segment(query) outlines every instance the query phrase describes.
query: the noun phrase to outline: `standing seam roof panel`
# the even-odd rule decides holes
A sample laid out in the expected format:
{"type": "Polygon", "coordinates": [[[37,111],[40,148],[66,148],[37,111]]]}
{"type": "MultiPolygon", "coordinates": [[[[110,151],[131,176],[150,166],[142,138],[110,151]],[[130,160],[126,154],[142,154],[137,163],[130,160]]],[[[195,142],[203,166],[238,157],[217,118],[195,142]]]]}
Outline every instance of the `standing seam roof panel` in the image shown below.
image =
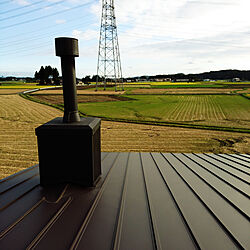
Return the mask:
{"type": "Polygon", "coordinates": [[[40,187],[38,165],[30,168],[0,181],[0,249],[84,249],[183,249],[250,249],[249,196],[249,163],[250,155],[179,154],[143,153],[102,153],[102,176],[96,187],[86,188],[71,184],[65,184],[47,187],[40,187]]]}

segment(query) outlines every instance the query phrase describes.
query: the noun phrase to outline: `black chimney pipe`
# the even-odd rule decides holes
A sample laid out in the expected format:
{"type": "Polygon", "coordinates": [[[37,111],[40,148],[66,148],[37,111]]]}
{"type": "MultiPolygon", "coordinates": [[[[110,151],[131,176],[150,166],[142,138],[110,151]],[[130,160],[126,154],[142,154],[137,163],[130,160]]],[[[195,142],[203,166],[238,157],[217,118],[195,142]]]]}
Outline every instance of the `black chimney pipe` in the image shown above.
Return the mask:
{"type": "Polygon", "coordinates": [[[67,123],[76,122],[80,122],[80,117],[78,111],[77,100],[76,85],[75,62],[75,57],[79,57],[78,43],[78,39],[64,37],[60,37],[55,39],[56,56],[61,57],[61,63],[63,83],[64,108],[64,113],[63,122],[67,123]]]}

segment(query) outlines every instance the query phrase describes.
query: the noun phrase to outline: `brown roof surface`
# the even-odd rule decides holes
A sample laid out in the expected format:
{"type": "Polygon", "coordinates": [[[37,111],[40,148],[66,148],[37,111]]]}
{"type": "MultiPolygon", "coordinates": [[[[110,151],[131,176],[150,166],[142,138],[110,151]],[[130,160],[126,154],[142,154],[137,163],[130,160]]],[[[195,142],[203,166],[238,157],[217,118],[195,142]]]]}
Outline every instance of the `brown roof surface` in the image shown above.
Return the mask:
{"type": "Polygon", "coordinates": [[[241,248],[250,249],[250,184],[250,155],[234,155],[186,154],[136,153],[102,153],[102,161],[103,175],[96,188],[85,188],[69,184],[45,188],[39,185],[39,170],[37,165],[0,181],[0,249],[110,249],[198,249],[237,249],[241,248]]]}

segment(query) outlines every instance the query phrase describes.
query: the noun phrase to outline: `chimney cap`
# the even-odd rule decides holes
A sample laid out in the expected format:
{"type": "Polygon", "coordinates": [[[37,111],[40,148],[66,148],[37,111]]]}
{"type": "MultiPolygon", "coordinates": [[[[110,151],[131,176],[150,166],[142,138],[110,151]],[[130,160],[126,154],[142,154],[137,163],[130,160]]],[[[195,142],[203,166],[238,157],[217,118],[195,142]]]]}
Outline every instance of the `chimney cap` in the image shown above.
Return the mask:
{"type": "Polygon", "coordinates": [[[78,41],[79,40],[75,38],[63,37],[58,37],[60,38],[55,38],[55,44],[56,52],[56,56],[61,56],[59,57],[66,56],[70,56],[79,57],[78,41]]]}

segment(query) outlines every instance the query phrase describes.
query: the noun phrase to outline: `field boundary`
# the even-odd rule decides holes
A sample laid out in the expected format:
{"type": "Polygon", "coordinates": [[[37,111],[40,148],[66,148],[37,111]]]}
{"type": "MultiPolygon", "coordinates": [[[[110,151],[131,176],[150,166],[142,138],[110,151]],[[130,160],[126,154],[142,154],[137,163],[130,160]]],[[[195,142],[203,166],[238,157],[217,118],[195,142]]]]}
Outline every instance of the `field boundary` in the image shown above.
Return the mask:
{"type": "Polygon", "coordinates": [[[64,111],[63,105],[57,105],[49,103],[33,98],[31,95],[23,93],[19,93],[19,96],[27,100],[35,102],[41,104],[45,105],[58,109],[62,111],[64,111]]]}
{"type": "Polygon", "coordinates": [[[170,96],[174,95],[175,96],[192,95],[192,96],[195,95],[202,95],[200,96],[207,95],[230,95],[228,96],[237,95],[241,95],[243,94],[233,93],[192,93],[194,94],[186,93],[154,93],[150,94],[146,93],[131,93],[127,94],[124,95],[133,95],[137,96],[144,95],[142,96],[147,95],[154,95],[165,96],[170,95],[170,96]]]}
{"type": "MultiPolygon", "coordinates": [[[[111,118],[99,116],[95,116],[93,115],[90,117],[97,117],[102,119],[106,121],[119,122],[124,122],[128,123],[141,124],[159,126],[177,127],[186,128],[198,129],[209,130],[221,131],[228,132],[247,133],[250,134],[250,129],[241,128],[233,127],[227,127],[213,126],[205,125],[191,124],[175,122],[164,122],[150,121],[144,120],[144,121],[129,119],[115,118],[111,118]]],[[[20,96],[30,101],[31,101],[45,105],[64,111],[63,105],[58,105],[45,102],[32,97],[33,96],[26,94],[22,93],[18,95],[20,96]]],[[[79,114],[83,117],[88,117],[88,115],[80,111],[79,110],[79,114]]],[[[245,98],[249,99],[248,97],[245,98]]]]}
{"type": "Polygon", "coordinates": [[[241,96],[249,100],[250,100],[250,99],[249,95],[248,97],[247,94],[238,94],[241,96]]]}
{"type": "MultiPolygon", "coordinates": [[[[152,125],[159,126],[177,127],[186,128],[198,129],[211,130],[229,132],[246,133],[250,134],[250,129],[241,128],[233,127],[232,128],[228,127],[211,126],[207,125],[193,125],[184,123],[172,122],[164,122],[150,121],[144,120],[144,121],[129,119],[115,118],[111,118],[99,116],[95,116],[93,115],[90,117],[95,117],[100,118],[106,121],[118,122],[122,122],[138,124],[152,125]]],[[[87,117],[87,115],[80,111],[79,112],[83,117],[87,117]]]]}

